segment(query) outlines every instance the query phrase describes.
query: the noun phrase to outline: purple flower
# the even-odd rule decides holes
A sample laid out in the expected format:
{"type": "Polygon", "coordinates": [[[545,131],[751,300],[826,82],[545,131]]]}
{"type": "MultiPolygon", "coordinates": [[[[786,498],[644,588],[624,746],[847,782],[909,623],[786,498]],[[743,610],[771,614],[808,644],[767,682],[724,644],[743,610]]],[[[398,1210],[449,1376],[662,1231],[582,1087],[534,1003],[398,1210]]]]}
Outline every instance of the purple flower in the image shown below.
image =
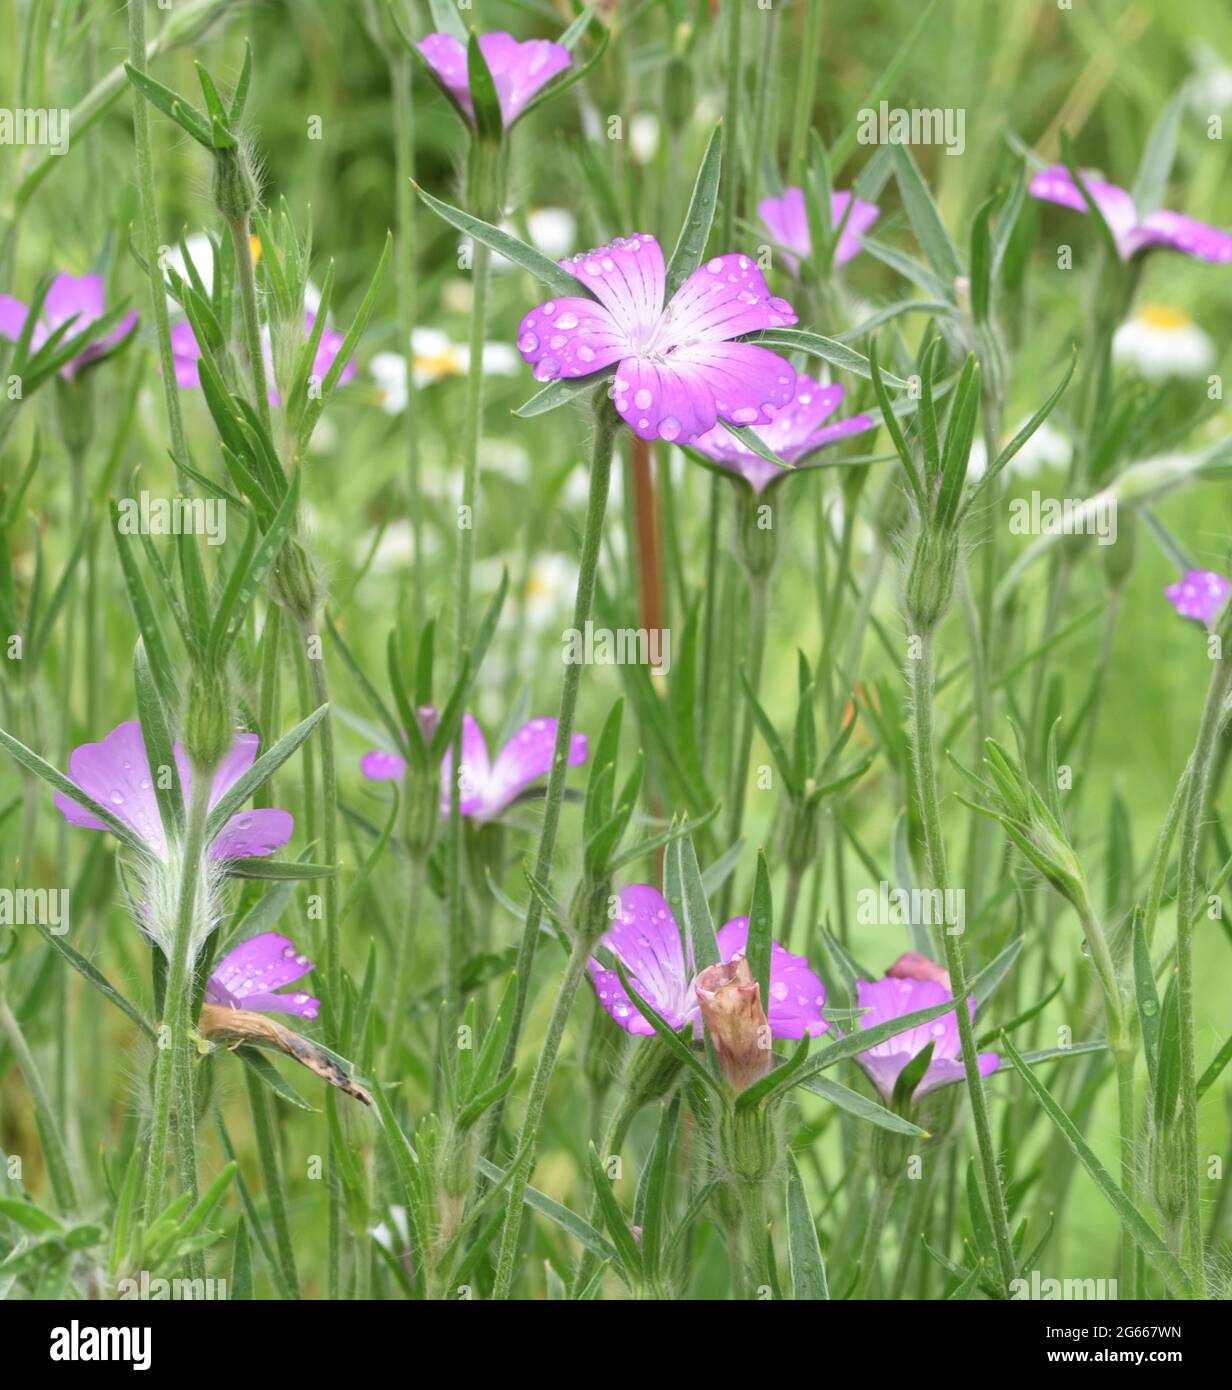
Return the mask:
{"type": "MultiPolygon", "coordinates": [[[[785,189],[782,197],[764,199],[758,205],[758,213],[774,240],[804,260],[811,254],[811,238],[804,195],[800,187],[790,186],[785,189]]],[[[835,263],[841,265],[851,260],[861,250],[859,238],[876,222],[879,215],[879,207],[857,198],[838,242],[834,256],[835,263]]],[[[831,225],[835,229],[840,225],[853,196],[848,192],[836,192],[831,195],[831,225]]],[[[796,256],[784,257],[793,276],[799,270],[796,256]]]]}
{"type": "Polygon", "coordinates": [[[1165,594],[1176,610],[1181,616],[1194,619],[1208,625],[1213,622],[1232,590],[1232,581],[1212,571],[1198,570],[1188,570],[1179,582],[1165,588],[1165,594]]]}
{"type": "Polygon", "coordinates": [[[294,1014],[309,1019],[317,1018],[320,1001],[301,991],[290,994],[274,993],[282,986],[299,979],[313,970],[313,964],[288,937],[274,932],[266,932],[253,937],[230,950],[218,963],[208,977],[205,993],[205,1002],[232,1009],[294,1014]]]}
{"type": "MultiPolygon", "coordinates": [[[[794,399],[758,434],[762,441],[788,464],[837,440],[873,428],[876,422],[869,416],[860,415],[823,427],[823,423],[838,406],[844,394],[842,385],[822,386],[808,375],[798,374],[794,399]]],[[[790,476],[790,472],[760,457],[720,424],[694,441],[693,447],[707,457],[742,476],[758,494],[776,480],[790,476]]]]}
{"type": "Polygon", "coordinates": [[[662,250],[654,237],[637,233],[560,263],[598,297],[565,297],[541,304],[522,320],[516,345],[540,382],[588,375],[618,362],[613,397],[616,409],[640,438],[690,442],[714,427],[720,418],[738,425],[766,424],[794,397],[796,373],[788,361],[767,349],[733,339],[760,330],[793,324],[798,320],[789,302],[771,295],[761,272],[749,257],[737,253],[714,257],[691,274],[664,308],[666,281],[662,250]]]}
{"type": "MultiPolygon", "coordinates": [[[[462,723],[461,814],[479,822],[495,821],[531,783],[550,772],[558,724],[555,718],[535,718],[518,729],[491,763],[484,734],[473,716],[465,714],[462,723]]],[[[361,759],[361,772],[371,780],[401,780],[407,768],[401,755],[373,749],[361,759]]],[[[448,815],[451,805],[452,751],[441,762],[441,815],[448,815]]],[[[587,736],[575,733],[571,740],[568,764],[575,767],[585,762],[588,754],[587,736]]],[[[435,710],[420,709],[421,722],[428,716],[435,722],[435,710]]]]}
{"type": "MultiPolygon", "coordinates": [[[[200,388],[199,364],[202,354],[191,325],[186,319],[172,326],[170,335],[177,385],[181,388],[200,388]]],[[[327,328],[322,332],[314,360],[312,375],[322,380],[334,363],[342,347],[345,335],[327,328]]],[[[270,405],[280,405],[279,394],[273,384],[273,357],[268,338],[268,331],[263,332],[263,346],[267,376],[270,382],[268,394],[270,405]]],[[[358,367],[352,358],[341,371],[338,384],[345,384],[354,378],[358,367]]],[[[305,315],[305,336],[311,333],[316,315],[309,311],[305,315]]]]}
{"type": "MultiPolygon", "coordinates": [[[[884,1041],[858,1055],[856,1059],[886,1100],[891,1099],[900,1073],[931,1042],[934,1046],[928,1069],[914,1093],[917,1098],[941,1086],[965,1079],[956,1014],[951,1012],[884,1041]]],[[[924,957],[909,952],[892,965],[886,977],[875,982],[857,981],[857,1007],[865,1011],[859,1021],[862,1029],[872,1028],[908,1014],[937,1005],[953,997],[947,975],[941,967],[924,957]]],[[[1000,1058],[994,1053],[978,1054],[979,1075],[986,1076],[998,1070],[1000,1058]]],[[[976,1001],[968,997],[969,1014],[974,1017],[976,1001]]]]}
{"type": "MultiPolygon", "coordinates": [[[[1158,210],[1140,218],[1129,192],[1082,170],[1082,180],[1113,235],[1121,260],[1128,260],[1141,251],[1158,247],[1172,249],[1212,263],[1232,263],[1232,236],[1174,211],[1158,210]]],[[[1089,209],[1081,191],[1064,165],[1054,165],[1034,175],[1029,188],[1033,196],[1085,213],[1089,209]]]]}
{"type": "MultiPolygon", "coordinates": [[[[636,991],[675,1029],[692,1022],[695,1036],[700,1036],[701,1019],[691,947],[686,958],[680,930],[661,892],[648,884],[626,886],[620,897],[621,914],[599,944],[622,962],[636,991]]],[[[772,945],[768,1016],[772,1037],[787,1039],[818,1036],[829,1029],[821,1014],[825,999],[824,987],[803,956],[794,955],[775,941],[772,945]]],[[[619,1026],[631,1034],[650,1036],[655,1030],[636,1008],[617,974],[592,957],[588,967],[599,1001],[619,1026]]],[[[738,917],[726,923],[716,934],[722,963],[727,964],[744,955],[748,933],[748,917],[738,917]]]]}
{"type": "MultiPolygon", "coordinates": [[[[49,336],[69,320],[74,322],[63,342],[71,342],[105,314],[103,278],[93,273],[77,278],[62,272],[54,279],[43,304],[43,316],[33,327],[30,342],[31,351],[37,352],[49,336]]],[[[111,333],[89,345],[60,369],[60,375],[67,381],[126,337],[137,323],[137,313],[129,313],[111,333]]],[[[0,336],[15,342],[20,339],[30,312],[27,305],[10,296],[0,295],[0,336]]]]}
{"type": "MultiPolygon", "coordinates": [[[[544,40],[518,41],[505,31],[480,35],[479,46],[494,83],[505,129],[512,126],[538,91],[571,64],[570,51],[559,44],[544,40]]],[[[453,36],[435,33],[427,36],[418,45],[419,52],[446,92],[469,120],[473,121],[474,112],[469,87],[468,59],[466,46],[453,36]]]]}
{"type": "MultiPolygon", "coordinates": [[[[139,721],[120,723],[97,744],[86,743],[73,750],[69,760],[69,778],[89,796],[129,826],[159,860],[167,859],[167,847],[139,721]]],[[[237,813],[222,828],[208,848],[213,860],[269,856],[291,838],[294,822],[288,811],[259,807],[237,813]]],[[[215,773],[210,800],[211,809],[254,764],[259,740],[255,733],[239,733],[215,773]]],[[[108,828],[67,794],[56,791],[55,804],[70,824],[100,830],[108,828]]],[[[179,743],[172,749],[186,802],[191,791],[192,771],[179,743]]]]}

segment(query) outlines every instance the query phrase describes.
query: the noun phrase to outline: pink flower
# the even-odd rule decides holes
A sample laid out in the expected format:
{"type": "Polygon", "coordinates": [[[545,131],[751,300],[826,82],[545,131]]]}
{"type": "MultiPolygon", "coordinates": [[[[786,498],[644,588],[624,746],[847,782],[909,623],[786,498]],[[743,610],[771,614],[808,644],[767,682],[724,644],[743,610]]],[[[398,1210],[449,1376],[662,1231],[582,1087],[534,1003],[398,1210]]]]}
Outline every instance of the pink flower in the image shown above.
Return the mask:
{"type": "Polygon", "coordinates": [[[638,233],[560,263],[595,296],[564,297],[541,304],[524,317],[517,336],[518,348],[540,382],[585,376],[618,362],[613,397],[617,411],[641,439],[691,442],[723,420],[738,425],[766,425],[794,398],[796,373],[788,361],[763,347],[735,340],[753,332],[797,323],[790,303],[770,294],[762,273],[747,255],[733,254],[714,257],[693,272],[665,306],[666,278],[662,251],[654,236],[638,233]]]}
{"type": "MultiPolygon", "coordinates": [[[[493,80],[500,106],[504,128],[508,128],[515,122],[538,91],[571,64],[571,53],[561,45],[545,40],[518,41],[506,32],[491,32],[479,37],[479,47],[493,80]]],[[[418,44],[419,51],[440,84],[469,120],[473,122],[474,112],[470,91],[467,49],[457,38],[440,33],[429,35],[418,44]]]]}
{"type": "MultiPolygon", "coordinates": [[[[71,342],[105,314],[103,280],[93,273],[78,278],[61,272],[54,280],[44,300],[41,319],[33,326],[30,342],[31,351],[36,352],[59,327],[72,320],[72,325],[62,343],[71,342]]],[[[137,314],[129,313],[111,333],[87,346],[60,369],[60,376],[70,381],[83,369],[130,334],[137,322],[137,314]]],[[[28,305],[7,295],[0,295],[0,336],[15,342],[20,339],[30,313],[28,305]]]]}
{"type": "Polygon", "coordinates": [[[1215,572],[1202,570],[1188,570],[1179,582],[1165,588],[1165,594],[1177,612],[1183,617],[1194,619],[1208,625],[1212,623],[1227,599],[1232,586],[1232,582],[1215,572]]]}
{"type": "Polygon", "coordinates": [[[290,994],[275,993],[281,986],[294,982],[313,970],[313,962],[300,952],[290,938],[274,932],[266,932],[253,937],[230,950],[218,963],[208,978],[205,993],[205,1002],[232,1009],[288,1013],[311,1019],[317,1018],[320,1001],[301,991],[290,994]]]}
{"type": "MultiPolygon", "coordinates": [[[[804,195],[801,188],[792,186],[784,190],[782,197],[762,200],[758,205],[758,213],[774,240],[797,255],[785,258],[792,275],[798,272],[798,258],[807,259],[811,253],[811,238],[804,195]]],[[[861,236],[870,229],[879,216],[879,207],[857,198],[835,249],[834,261],[841,266],[859,254],[861,236]]],[[[839,228],[852,197],[849,192],[836,192],[831,195],[831,227],[839,228]]]]}
{"type": "MultiPolygon", "coordinates": [[[[1232,263],[1232,236],[1174,211],[1158,210],[1140,217],[1129,191],[1104,181],[1085,170],[1081,174],[1082,180],[1113,235],[1121,260],[1128,260],[1140,252],[1154,248],[1171,249],[1211,263],[1232,263]]],[[[1080,189],[1065,165],[1054,165],[1034,175],[1029,189],[1033,196],[1085,213],[1088,207],[1080,189]]]]}

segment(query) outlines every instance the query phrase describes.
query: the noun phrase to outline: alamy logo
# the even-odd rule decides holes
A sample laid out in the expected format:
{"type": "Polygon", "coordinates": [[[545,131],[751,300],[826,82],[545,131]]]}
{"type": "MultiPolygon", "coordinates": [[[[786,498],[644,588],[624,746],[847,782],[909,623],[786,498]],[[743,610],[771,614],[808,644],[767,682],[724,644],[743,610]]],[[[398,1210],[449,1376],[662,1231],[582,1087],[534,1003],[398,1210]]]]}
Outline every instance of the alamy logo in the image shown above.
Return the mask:
{"type": "Polygon", "coordinates": [[[68,933],[70,921],[70,889],[0,889],[0,926],[44,926],[53,937],[68,933]]]}
{"type": "Polygon", "coordinates": [[[884,926],[944,926],[948,935],[961,935],[965,922],[965,889],[906,889],[893,887],[883,879],[876,888],[861,889],[857,895],[857,920],[861,925],[884,926]]]}
{"type": "Polygon", "coordinates": [[[67,153],[69,146],[71,114],[70,109],[18,108],[0,108],[0,145],[17,146],[47,146],[53,155],[59,156],[67,153]]]}
{"type": "Polygon", "coordinates": [[[965,150],[965,108],[891,108],[884,99],[877,108],[862,108],[858,114],[857,141],[863,145],[944,145],[948,156],[962,155],[965,150]]]}
{"type": "Polygon", "coordinates": [[[1039,1301],[1065,1300],[1086,1301],[1116,1300],[1118,1296],[1116,1279],[1070,1279],[1042,1278],[1039,1270],[1032,1270],[1029,1278],[1020,1277],[1011,1280],[1009,1286],[1011,1300],[1019,1301],[1028,1300],[1039,1301]]]}
{"type": "Polygon", "coordinates": [[[196,1279],[152,1277],[148,1270],[141,1270],[138,1276],[122,1278],[116,1281],[117,1298],[121,1300],[162,1301],[227,1301],[227,1280],[209,1277],[196,1279]]]}
{"type": "Polygon", "coordinates": [[[53,1327],[51,1334],[50,1358],[54,1361],[106,1361],[129,1362],[134,1370],[147,1370],[151,1366],[151,1328],[83,1326],[75,1319],[67,1326],[53,1327]]]}
{"type": "Polygon", "coordinates": [[[226,499],[177,496],[169,498],[154,496],[144,490],[135,498],[122,498],[117,503],[119,529],[121,534],[154,536],[185,535],[203,536],[211,547],[221,545],[226,541],[226,499]]]}
{"type": "Polygon", "coordinates": [[[562,634],[565,664],[605,665],[645,665],[650,667],[652,675],[666,675],[670,669],[670,629],[612,629],[597,627],[588,620],[583,631],[571,627],[562,634]]]}
{"type": "Polygon", "coordinates": [[[1022,497],[1010,499],[1010,534],[1043,536],[1056,535],[1094,535],[1099,545],[1113,545],[1117,537],[1117,500],[1113,497],[1101,495],[1088,499],[1042,497],[1038,491],[1033,491],[1029,498],[1022,497]]]}

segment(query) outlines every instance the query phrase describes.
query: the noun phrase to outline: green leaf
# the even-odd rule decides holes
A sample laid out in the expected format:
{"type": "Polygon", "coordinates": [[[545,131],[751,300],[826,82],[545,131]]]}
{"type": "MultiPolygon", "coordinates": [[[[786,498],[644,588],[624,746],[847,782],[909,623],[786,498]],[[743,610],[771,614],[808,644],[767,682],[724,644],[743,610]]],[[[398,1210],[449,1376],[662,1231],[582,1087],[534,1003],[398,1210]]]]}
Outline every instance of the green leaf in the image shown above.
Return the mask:
{"type": "MultiPolygon", "coordinates": [[[[255,761],[251,767],[214,806],[207,821],[206,832],[207,841],[213,839],[227,822],[244,804],[301,746],[328,712],[329,705],[321,705],[255,761]]],[[[0,731],[0,741],[7,737],[0,731]]]]}
{"type": "Polygon", "coordinates": [[[1192,1287],[1181,1265],[1161,1238],[1130,1202],[1116,1182],[1101,1164],[1072,1121],[1026,1064],[1009,1040],[1004,1039],[1004,1051],[1044,1110],[1145,1256],[1157,1269],[1175,1295],[1182,1298],[1193,1298],[1192,1287]]]}
{"type": "Polygon", "coordinates": [[[156,1031],[136,1006],[126,999],[92,962],[42,924],[36,924],[36,930],[96,989],[126,1014],[151,1041],[156,1039],[156,1031]]]}
{"type": "Polygon", "coordinates": [[[555,294],[562,297],[586,297],[588,292],[583,282],[563,270],[553,261],[517,238],[430,195],[417,184],[412,184],[421,200],[443,220],[522,268],[539,280],[555,294]]]}
{"type": "Polygon", "coordinates": [[[809,1209],[803,1183],[794,1157],[789,1153],[787,1157],[787,1178],[786,1211],[789,1266],[793,1300],[829,1300],[830,1294],[825,1267],[815,1224],[809,1209]]]}
{"type": "Polygon", "coordinates": [[[701,877],[692,837],[683,836],[672,843],[665,858],[664,877],[665,896],[680,928],[691,945],[695,969],[699,972],[711,965],[720,963],[721,959],[707,897],[701,877]]]}
{"type": "Polygon", "coordinates": [[[700,266],[710,235],[714,218],[720,182],[722,151],[722,124],[720,120],[710,135],[694,184],[691,197],[677,241],[666,268],[666,300],[670,300],[683,283],[700,266]]]}
{"type": "Polygon", "coordinates": [[[204,114],[169,88],[126,62],[123,67],[131,83],[143,97],[169,117],[195,140],[207,149],[214,149],[214,141],[209,122],[204,114]]]}
{"type": "Polygon", "coordinates": [[[503,134],[503,120],[499,99],[493,78],[480,46],[478,31],[472,28],[467,43],[467,58],[468,82],[476,131],[479,139],[492,142],[499,141],[503,134]]]}
{"type": "Polygon", "coordinates": [[[184,795],[174,754],[172,735],[166,709],[155,684],[146,654],[143,640],[139,637],[134,653],[134,687],[143,743],[165,840],[169,845],[180,838],[184,821],[184,795]],[[164,773],[168,784],[164,786],[164,773]]]}
{"type": "MultiPolygon", "coordinates": [[[[740,340],[766,347],[800,352],[827,362],[837,369],[849,371],[866,379],[872,380],[870,360],[839,340],[793,328],[771,328],[747,335],[740,340]]],[[[889,373],[882,373],[883,380],[896,389],[907,389],[907,382],[889,373]]]]}
{"type": "Polygon", "coordinates": [[[588,1158],[592,1183],[607,1230],[615,1248],[618,1266],[627,1284],[632,1288],[640,1287],[644,1276],[642,1252],[612,1190],[612,1186],[593,1142],[589,1145],[588,1158]]]}
{"type": "Polygon", "coordinates": [[[862,1094],[831,1079],[818,1075],[810,1075],[798,1083],[805,1089],[859,1119],[895,1133],[916,1137],[925,1136],[927,1131],[871,1100],[862,1094]]]}
{"type": "Polygon", "coordinates": [[[522,419],[532,418],[556,409],[591,393],[594,387],[615,375],[619,364],[615,363],[599,372],[582,377],[572,378],[561,378],[551,382],[512,413],[522,419]]]}
{"type": "Polygon", "coordinates": [[[1153,1093],[1157,1074],[1160,1016],[1160,1006],[1148,944],[1145,937],[1143,908],[1136,906],[1132,918],[1132,954],[1136,1005],[1150,1085],[1153,1093]]]}
{"type": "Polygon", "coordinates": [[[630,982],[627,972],[622,962],[618,958],[615,963],[618,976],[624,988],[639,1011],[667,1046],[695,1077],[711,1090],[719,1094],[719,1084],[703,1064],[699,1057],[677,1032],[640,996],[630,982]]]}
{"type": "Polygon", "coordinates": [[[1175,158],[1184,105],[1184,93],[1177,93],[1163,108],[1153,127],[1142,155],[1131,192],[1138,221],[1163,206],[1168,181],[1175,158]]]}
{"type": "Polygon", "coordinates": [[[770,983],[773,918],[772,895],[769,871],[764,850],[758,850],[754,887],[748,915],[748,928],[745,954],[751,972],[759,987],[759,997],[768,1011],[771,1003],[769,991],[770,983]]]}
{"type": "MultiPolygon", "coordinates": [[[[524,1196],[525,1205],[547,1218],[579,1242],[585,1249],[616,1266],[620,1265],[620,1259],[614,1246],[597,1230],[582,1218],[533,1187],[527,1185],[524,1196]]],[[[478,1166],[482,1175],[490,1181],[502,1184],[507,1181],[508,1173],[481,1156],[478,1166]]]]}
{"type": "Polygon", "coordinates": [[[961,273],[958,256],[930,192],[907,146],[894,145],[895,174],[908,218],[922,250],[939,279],[948,287],[952,287],[961,273]]]}

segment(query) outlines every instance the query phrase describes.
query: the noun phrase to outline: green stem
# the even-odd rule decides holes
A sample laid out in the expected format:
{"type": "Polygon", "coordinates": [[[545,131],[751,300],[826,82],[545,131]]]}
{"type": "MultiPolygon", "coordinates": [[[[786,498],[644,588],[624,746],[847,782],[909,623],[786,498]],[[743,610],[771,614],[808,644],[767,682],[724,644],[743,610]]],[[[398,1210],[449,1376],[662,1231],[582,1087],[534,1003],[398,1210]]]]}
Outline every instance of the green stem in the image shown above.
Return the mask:
{"type": "Polygon", "coordinates": [[[770,1254],[768,1237],[767,1184],[763,1182],[739,1183],[738,1190],[741,1209],[740,1234],[741,1253],[749,1283],[745,1285],[750,1296],[755,1299],[763,1298],[763,1290],[773,1289],[775,1282],[770,1266],[770,1254]]]}
{"type": "MultiPolygon", "coordinates": [[[[767,575],[748,573],[749,598],[746,673],[753,694],[759,698],[767,632],[769,585],[767,575]]],[[[726,843],[734,844],[740,835],[743,820],[748,774],[754,731],[752,703],[745,698],[739,746],[732,770],[726,843]]]]}
{"type": "MultiPolygon", "coordinates": [[[[933,701],[934,667],[933,632],[920,634],[921,649],[919,659],[907,662],[912,709],[913,750],[927,863],[933,885],[945,899],[950,885],[941,828],[940,799],[935,760],[933,701]]],[[[956,1008],[962,1058],[969,1093],[1000,1276],[1005,1293],[1015,1273],[1005,1199],[994,1149],[986,1096],[978,1062],[974,1033],[968,1007],[956,1008]]],[[[942,928],[947,968],[956,994],[967,986],[967,978],[960,936],[942,928]]]]}
{"type": "MultiPolygon", "coordinates": [[[[483,349],[486,340],[491,254],[486,244],[475,241],[467,387],[464,408],[462,446],[463,474],[455,553],[453,597],[455,675],[459,675],[469,644],[471,586],[475,547],[475,518],[478,478],[478,455],[483,413],[483,349]]],[[[463,831],[460,809],[463,735],[460,724],[454,743],[446,850],[448,870],[448,918],[445,939],[445,1029],[449,1032],[461,1011],[461,975],[465,933],[465,903],[462,877],[463,831]]],[[[503,145],[476,138],[471,139],[467,173],[467,210],[486,221],[499,221],[503,196],[503,145]]]]}
{"type": "MultiPolygon", "coordinates": [[[[1136,1123],[1134,1074],[1136,1049],[1120,1049],[1115,1053],[1116,1063],[1120,1141],[1120,1172],[1121,1186],[1129,1202],[1136,1208],[1138,1202],[1135,1154],[1136,1123]]],[[[1137,1282],[1137,1247],[1127,1224],[1122,1223],[1120,1242],[1120,1278],[1127,1283],[1127,1297],[1133,1301],[1141,1297],[1137,1282]]]]}
{"type": "Polygon", "coordinates": [[[401,1025],[405,1022],[410,984],[410,971],[413,960],[413,936],[422,912],[423,885],[426,877],[426,860],[420,855],[412,853],[409,860],[406,915],[402,927],[395,926],[394,968],[391,1012],[389,1016],[389,1034],[386,1051],[386,1071],[392,1076],[397,1075],[401,1025]]]}
{"type": "Polygon", "coordinates": [[[798,69],[788,170],[790,179],[797,183],[802,183],[817,75],[821,68],[820,53],[824,8],[822,0],[810,0],[804,5],[805,27],[801,60],[798,69]]]}
{"type": "MultiPolygon", "coordinates": [[[[594,435],[587,514],[574,608],[573,629],[584,632],[592,610],[603,525],[609,488],[615,418],[603,387],[598,387],[593,397],[594,435]]],[[[565,664],[554,753],[546,795],[544,818],[535,864],[536,879],[549,883],[580,684],[581,666],[573,662],[565,664]]],[[[518,1151],[531,1147],[510,1187],[497,1285],[508,1289],[520,1226],[522,1198],[527,1182],[540,1115],[533,1109],[535,1086],[533,1082],[518,1151]]],[[[517,987],[512,1022],[500,1073],[513,1064],[521,1030],[544,909],[537,894],[531,894],[516,966],[517,987]]],[[[545,1095],[560,1037],[553,1046],[545,1041],[535,1076],[545,1095]]],[[[567,987],[569,1004],[579,979],[569,977],[585,968],[585,950],[574,973],[576,947],[556,1004],[559,1010],[567,987]]],[[[564,1019],[553,1014],[553,1024],[563,1031],[564,1019]]],[[[500,1130],[497,1118],[491,1132],[500,1130]]]]}
{"type": "MultiPolygon", "coordinates": [[[[587,515],[575,598],[573,628],[584,632],[592,610],[600,546],[609,487],[615,418],[603,387],[597,388],[593,398],[594,434],[587,515]]],[[[568,759],[580,683],[581,666],[575,662],[565,664],[554,753],[545,799],[544,817],[535,863],[535,875],[541,883],[549,882],[561,807],[563,802],[568,759]]],[[[525,1011],[542,919],[543,907],[537,895],[531,893],[515,968],[517,987],[512,1022],[499,1075],[513,1065],[525,1011]]]]}
{"type": "MultiPolygon", "coordinates": [[[[188,490],[188,478],[179,471],[188,454],[171,341],[167,298],[158,256],[157,204],[151,150],[149,113],[145,98],[134,89],[133,96],[133,120],[142,250],[148,273],[165,405],[180,489],[188,490]]],[[[146,0],[128,0],[129,61],[133,68],[143,73],[146,69],[145,13],[146,0]]]]}
{"type": "Polygon", "coordinates": [[[872,1284],[877,1268],[880,1244],[895,1192],[896,1184],[891,1182],[878,1182],[876,1195],[866,1228],[860,1256],[858,1281],[851,1298],[864,1298],[872,1284]]]}
{"type": "Polygon", "coordinates": [[[580,935],[575,941],[554,1004],[532,1079],[514,1166],[515,1170],[509,1186],[492,1298],[500,1300],[509,1298],[517,1258],[525,1193],[533,1167],[538,1132],[550,1082],[569,1015],[592,948],[591,943],[580,935]]]}
{"type": "Polygon", "coordinates": [[[147,1226],[156,1218],[161,1201],[174,1091],[177,1123],[185,1133],[181,1169],[183,1175],[188,1144],[194,1144],[195,1115],[192,1103],[190,1064],[188,1058],[188,1028],[187,1007],[191,990],[191,965],[189,951],[199,900],[199,883],[207,846],[205,830],[214,769],[194,768],[182,856],[181,880],[164,1003],[164,1025],[169,1035],[161,1036],[155,1070],[152,1129],[147,1161],[143,1203],[147,1226]]]}
{"type": "Polygon", "coordinates": [[[19,1023],[1,989],[0,992],[0,1032],[7,1040],[24,1078],[32,1100],[45,1163],[55,1200],[61,1211],[66,1214],[78,1208],[79,1201],[65,1145],[52,1102],[19,1023]]]}
{"type": "MultiPolygon", "coordinates": [[[[1182,1185],[1184,1198],[1184,1248],[1196,1296],[1205,1297],[1206,1287],[1201,1218],[1201,1183],[1198,1148],[1195,1036],[1193,992],[1193,935],[1198,899],[1198,855],[1211,766],[1232,676],[1226,659],[1218,662],[1212,677],[1188,769],[1186,790],[1180,825],[1176,921],[1176,975],[1179,1028],[1182,1185]]],[[[1219,634],[1226,639],[1226,629],[1219,634]]]]}
{"type": "Polygon", "coordinates": [[[269,392],[258,310],[249,220],[246,216],[228,219],[228,226],[235,254],[236,278],[240,296],[244,349],[252,385],[255,409],[268,434],[273,438],[272,420],[269,401],[269,392]]]}
{"type": "Polygon", "coordinates": [[[284,1185],[280,1175],[276,1139],[271,1121],[264,1084],[249,1066],[244,1071],[264,1185],[275,1235],[279,1263],[284,1280],[296,1299],[300,1298],[300,1291],[284,1196],[284,1185]]]}

